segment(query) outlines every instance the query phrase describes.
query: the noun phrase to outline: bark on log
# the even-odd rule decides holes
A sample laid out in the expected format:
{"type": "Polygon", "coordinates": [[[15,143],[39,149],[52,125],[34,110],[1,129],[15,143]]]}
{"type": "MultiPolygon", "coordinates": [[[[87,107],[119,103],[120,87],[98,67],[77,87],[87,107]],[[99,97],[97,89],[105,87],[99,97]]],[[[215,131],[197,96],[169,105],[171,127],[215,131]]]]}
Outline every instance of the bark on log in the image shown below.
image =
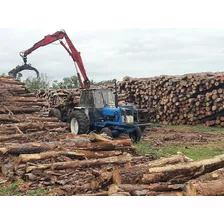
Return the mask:
{"type": "Polygon", "coordinates": [[[59,142],[54,142],[36,143],[14,144],[0,148],[0,153],[6,153],[18,155],[21,154],[30,154],[53,150],[57,148],[58,152],[59,150],[68,151],[80,150],[95,151],[105,151],[124,150],[124,151],[128,150],[132,151],[136,149],[129,145],[131,144],[129,138],[127,141],[126,139],[122,140],[116,140],[108,142],[95,142],[91,143],[88,139],[78,137],[80,138],[74,139],[63,139],[59,142]]]}
{"type": "Polygon", "coordinates": [[[26,171],[27,173],[32,171],[35,170],[55,169],[57,170],[70,168],[74,168],[90,166],[98,166],[108,164],[123,164],[131,161],[131,157],[132,158],[130,154],[125,154],[127,155],[124,155],[113,157],[98,159],[93,160],[77,161],[67,162],[63,162],[48,164],[43,164],[34,166],[30,166],[26,168],[26,171]]]}
{"type": "Polygon", "coordinates": [[[130,193],[133,194],[133,192],[137,191],[141,191],[146,190],[157,192],[163,192],[175,190],[183,189],[184,185],[182,184],[178,184],[160,183],[155,183],[153,184],[146,185],[142,184],[120,184],[119,183],[118,188],[122,190],[130,193]]]}
{"type": "Polygon", "coordinates": [[[76,150],[77,148],[84,145],[87,146],[91,143],[90,142],[88,139],[84,138],[79,138],[77,139],[72,139],[62,140],[59,142],[44,142],[40,143],[36,142],[31,143],[19,144],[14,144],[10,145],[0,148],[0,153],[6,154],[5,153],[18,155],[21,154],[30,154],[43,152],[53,150],[57,148],[60,148],[63,144],[63,147],[70,146],[74,146],[76,150]]]}
{"type": "Polygon", "coordinates": [[[142,183],[142,179],[144,174],[148,173],[148,170],[152,167],[159,167],[164,166],[168,164],[172,164],[183,163],[191,161],[191,159],[190,159],[184,155],[180,154],[181,155],[174,155],[168,158],[163,158],[158,160],[152,161],[151,162],[147,164],[143,164],[135,166],[133,166],[119,170],[114,171],[114,173],[113,178],[115,183],[124,184],[131,184],[142,183]]]}
{"type": "Polygon", "coordinates": [[[42,160],[50,158],[54,158],[60,156],[64,156],[74,158],[84,158],[88,159],[97,158],[101,158],[112,157],[122,155],[123,152],[119,151],[106,151],[94,152],[82,150],[77,150],[72,152],[58,151],[50,151],[37,154],[24,154],[19,156],[15,161],[15,165],[17,166],[21,163],[33,162],[35,161],[42,160]]]}
{"type": "Polygon", "coordinates": [[[149,196],[183,196],[183,195],[182,191],[171,191],[169,192],[150,192],[146,195],[149,196]]]}
{"type": "MultiPolygon", "coordinates": [[[[60,127],[66,127],[67,125],[66,123],[58,122],[59,123],[53,122],[23,122],[16,124],[16,125],[21,131],[25,131],[30,129],[33,130],[37,131],[44,130],[52,129],[60,127]]],[[[15,129],[15,124],[3,124],[2,126],[1,124],[1,129],[0,133],[10,133],[10,132],[14,133],[16,132],[15,129]]]]}
{"type": "Polygon", "coordinates": [[[93,133],[90,133],[88,136],[91,142],[106,141],[110,142],[112,140],[110,139],[109,139],[106,137],[105,136],[93,133]]]}
{"type": "Polygon", "coordinates": [[[224,196],[224,169],[220,169],[222,170],[218,170],[211,173],[208,173],[194,180],[192,180],[187,183],[186,184],[183,191],[183,195],[186,196],[224,196]]]}
{"type": "Polygon", "coordinates": [[[18,134],[8,135],[0,136],[0,142],[5,142],[11,140],[22,140],[33,139],[35,136],[35,139],[41,136],[45,136],[50,133],[49,132],[43,131],[39,132],[38,132],[26,134],[18,134]]]}
{"type": "Polygon", "coordinates": [[[150,184],[148,183],[164,182],[168,181],[171,183],[183,183],[188,181],[193,178],[195,178],[206,173],[211,172],[213,171],[224,167],[224,155],[220,155],[211,159],[209,159],[198,161],[190,162],[185,164],[169,165],[168,166],[151,168],[149,169],[147,174],[144,174],[142,179],[142,183],[145,183],[150,184]]]}
{"type": "MultiPolygon", "coordinates": [[[[8,108],[11,112],[16,114],[21,113],[19,114],[24,113],[30,113],[39,112],[40,110],[40,108],[38,107],[17,107],[9,106],[8,108]]],[[[0,114],[4,114],[9,112],[8,110],[4,108],[0,108],[0,114]]]]}
{"type": "Polygon", "coordinates": [[[101,192],[89,194],[76,194],[76,196],[108,196],[108,191],[103,191],[101,192]]]}
{"type": "Polygon", "coordinates": [[[13,102],[30,102],[34,104],[37,102],[46,102],[46,101],[42,99],[38,99],[37,97],[26,97],[17,96],[13,97],[8,97],[7,96],[6,101],[13,102]]]}

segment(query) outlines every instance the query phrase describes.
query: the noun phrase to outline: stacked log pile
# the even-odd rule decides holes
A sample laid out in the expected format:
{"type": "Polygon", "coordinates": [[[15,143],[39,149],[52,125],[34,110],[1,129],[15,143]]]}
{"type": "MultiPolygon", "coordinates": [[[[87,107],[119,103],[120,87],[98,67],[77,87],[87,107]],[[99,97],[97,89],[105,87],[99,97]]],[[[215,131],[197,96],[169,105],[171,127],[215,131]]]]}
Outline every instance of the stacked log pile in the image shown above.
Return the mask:
{"type": "Polygon", "coordinates": [[[25,89],[24,83],[17,81],[10,77],[5,76],[1,76],[0,79],[0,142],[5,141],[6,139],[10,140],[21,139],[25,139],[35,135],[36,132],[38,137],[41,132],[48,131],[66,131],[68,125],[60,122],[55,118],[49,118],[42,115],[42,108],[47,106],[48,104],[45,99],[37,98],[35,94],[30,92],[25,89]]]}
{"type": "Polygon", "coordinates": [[[152,161],[148,165],[142,164],[121,169],[115,172],[114,173],[114,181],[116,184],[116,189],[119,190],[128,192],[132,195],[146,195],[150,196],[155,195],[185,195],[190,196],[195,195],[224,195],[223,189],[224,159],[224,155],[218,156],[211,159],[207,159],[199,161],[191,161],[188,159],[179,155],[168,158],[152,161]]]}
{"type": "Polygon", "coordinates": [[[119,84],[119,90],[120,94],[124,95],[125,100],[135,104],[138,108],[147,112],[149,121],[154,122],[159,122],[165,124],[188,124],[192,125],[199,124],[205,124],[209,126],[216,125],[220,125],[224,128],[224,89],[223,91],[224,83],[224,73],[200,73],[198,74],[188,74],[181,76],[162,76],[153,78],[141,79],[134,79],[127,77],[121,82],[119,84]]]}

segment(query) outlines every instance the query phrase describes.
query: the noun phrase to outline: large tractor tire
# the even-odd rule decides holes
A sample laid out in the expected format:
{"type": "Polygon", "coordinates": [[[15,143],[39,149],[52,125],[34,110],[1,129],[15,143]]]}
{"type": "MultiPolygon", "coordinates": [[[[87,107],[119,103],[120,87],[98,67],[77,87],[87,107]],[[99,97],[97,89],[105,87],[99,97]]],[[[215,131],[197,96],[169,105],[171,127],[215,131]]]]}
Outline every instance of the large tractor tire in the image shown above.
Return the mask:
{"type": "Polygon", "coordinates": [[[49,111],[49,117],[55,117],[59,119],[60,121],[61,119],[61,113],[59,109],[53,108],[49,111]]]}
{"type": "Polygon", "coordinates": [[[103,128],[100,132],[100,134],[106,134],[108,137],[113,138],[113,136],[112,131],[108,128],[103,128]]]}
{"type": "Polygon", "coordinates": [[[140,141],[142,136],[142,132],[140,128],[138,126],[135,131],[136,132],[132,132],[130,135],[130,137],[133,143],[136,143],[140,141]]]}
{"type": "Polygon", "coordinates": [[[70,128],[71,132],[77,135],[80,134],[85,134],[89,132],[90,124],[90,122],[88,116],[82,111],[77,110],[72,112],[69,118],[70,128]]]}

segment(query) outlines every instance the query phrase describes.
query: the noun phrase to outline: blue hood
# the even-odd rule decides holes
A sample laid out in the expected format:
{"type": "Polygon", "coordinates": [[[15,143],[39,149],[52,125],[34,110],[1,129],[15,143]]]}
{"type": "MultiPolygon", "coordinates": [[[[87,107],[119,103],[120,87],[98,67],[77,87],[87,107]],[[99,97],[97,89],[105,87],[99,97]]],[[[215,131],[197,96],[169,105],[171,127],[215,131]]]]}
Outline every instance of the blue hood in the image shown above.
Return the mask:
{"type": "Polygon", "coordinates": [[[111,107],[106,107],[102,109],[102,115],[107,116],[115,116],[115,114],[118,114],[120,109],[119,108],[111,107]]]}

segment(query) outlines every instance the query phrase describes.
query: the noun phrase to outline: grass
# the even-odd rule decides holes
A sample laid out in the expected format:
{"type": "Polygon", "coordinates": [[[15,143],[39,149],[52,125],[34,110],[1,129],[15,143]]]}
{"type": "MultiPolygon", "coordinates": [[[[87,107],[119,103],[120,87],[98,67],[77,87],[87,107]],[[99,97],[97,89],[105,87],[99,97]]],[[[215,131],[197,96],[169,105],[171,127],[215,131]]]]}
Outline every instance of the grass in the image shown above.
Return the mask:
{"type": "Polygon", "coordinates": [[[208,144],[206,145],[190,146],[192,147],[181,146],[167,145],[160,148],[154,147],[150,145],[150,143],[143,141],[135,145],[138,154],[151,154],[157,157],[158,158],[163,157],[167,157],[171,155],[177,154],[177,152],[181,152],[185,154],[187,156],[194,160],[198,160],[210,158],[224,153],[224,148],[223,144],[219,143],[208,144]]]}
{"type": "Polygon", "coordinates": [[[38,189],[34,190],[29,190],[27,193],[28,196],[44,196],[50,193],[48,190],[41,189],[38,189]]]}
{"type": "Polygon", "coordinates": [[[30,196],[42,196],[47,195],[51,192],[50,191],[41,189],[31,190],[29,190],[25,192],[20,191],[19,187],[19,183],[18,182],[14,182],[10,184],[8,184],[0,185],[0,196],[25,196],[23,195],[30,196]]]}
{"type": "Polygon", "coordinates": [[[2,185],[2,187],[0,184],[0,196],[7,196],[18,195],[19,197],[20,193],[18,190],[18,186],[19,186],[18,182],[14,182],[14,183],[6,185],[2,185]]]}

